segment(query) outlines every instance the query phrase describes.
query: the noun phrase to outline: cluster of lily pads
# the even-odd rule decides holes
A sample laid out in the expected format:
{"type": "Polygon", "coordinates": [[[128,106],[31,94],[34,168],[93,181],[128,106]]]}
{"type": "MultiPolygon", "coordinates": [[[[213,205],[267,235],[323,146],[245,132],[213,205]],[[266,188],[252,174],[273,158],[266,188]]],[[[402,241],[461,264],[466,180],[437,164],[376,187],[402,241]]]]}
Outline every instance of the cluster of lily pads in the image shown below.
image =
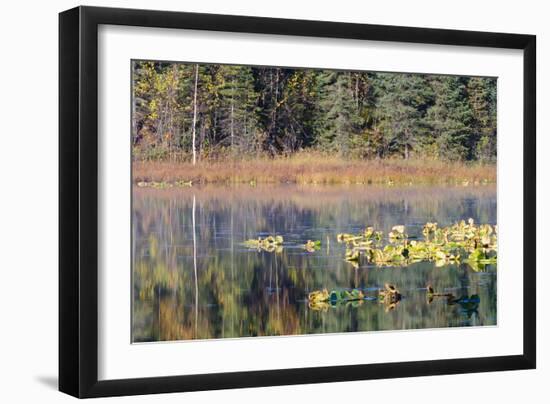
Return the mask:
{"type": "MultiPolygon", "coordinates": [[[[250,239],[243,242],[243,245],[249,248],[271,252],[275,252],[279,253],[282,252],[284,240],[282,236],[278,235],[274,236],[270,235],[264,238],[260,237],[256,239],[250,239]]],[[[313,252],[319,250],[321,246],[321,241],[316,241],[308,240],[305,244],[299,245],[304,249],[309,252],[313,252]]]]}
{"type": "MultiPolygon", "coordinates": [[[[339,233],[336,238],[338,242],[346,245],[344,260],[357,267],[361,261],[378,266],[393,267],[404,267],[416,262],[431,261],[438,267],[450,264],[468,263],[474,270],[482,270],[487,264],[497,264],[497,226],[486,224],[477,225],[471,218],[466,221],[462,220],[450,226],[440,228],[437,223],[427,222],[422,229],[423,239],[408,236],[405,226],[401,225],[394,226],[387,236],[370,226],[359,234],[339,233]]],[[[282,252],[284,240],[280,235],[270,235],[264,238],[250,239],[243,243],[246,247],[271,252],[282,252]]],[[[305,244],[299,246],[312,253],[320,249],[321,245],[320,241],[307,240],[305,244]]]]}
{"type": "MultiPolygon", "coordinates": [[[[381,304],[383,304],[386,312],[395,309],[403,297],[399,290],[393,285],[389,284],[385,284],[383,289],[379,289],[376,297],[368,296],[361,289],[341,290],[332,290],[329,292],[326,288],[322,290],[316,290],[308,294],[308,307],[313,310],[318,311],[326,311],[330,308],[335,308],[345,306],[359,307],[366,301],[371,301],[376,300],[381,304]]],[[[435,291],[431,285],[427,285],[426,290],[426,300],[428,304],[432,304],[436,298],[444,298],[448,305],[459,305],[464,313],[469,316],[477,310],[480,302],[480,298],[478,294],[469,295],[463,295],[457,298],[451,293],[440,293],[435,291]]]]}
{"type": "Polygon", "coordinates": [[[428,222],[423,227],[423,240],[409,237],[403,225],[394,226],[388,235],[386,245],[383,233],[369,226],[362,234],[338,234],[337,241],[346,244],[345,260],[357,266],[362,259],[378,266],[406,266],[413,263],[425,261],[433,261],[437,267],[454,263],[467,262],[475,270],[483,269],[485,265],[497,263],[497,227],[486,224],[478,225],[471,218],[467,221],[463,220],[447,227],[439,227],[437,223],[428,222]]]}
{"type": "Polygon", "coordinates": [[[282,247],[284,241],[283,237],[279,235],[275,236],[270,236],[263,238],[259,237],[255,239],[246,240],[243,244],[250,248],[262,249],[268,251],[274,251],[278,247],[282,247]]]}
{"type": "Polygon", "coordinates": [[[308,296],[308,306],[312,309],[325,311],[329,308],[345,305],[350,305],[354,307],[358,307],[368,300],[377,300],[385,305],[386,311],[393,310],[402,298],[401,294],[394,285],[389,284],[385,284],[384,289],[379,289],[377,297],[367,297],[361,289],[341,290],[333,290],[329,292],[327,289],[312,291],[308,296]]]}

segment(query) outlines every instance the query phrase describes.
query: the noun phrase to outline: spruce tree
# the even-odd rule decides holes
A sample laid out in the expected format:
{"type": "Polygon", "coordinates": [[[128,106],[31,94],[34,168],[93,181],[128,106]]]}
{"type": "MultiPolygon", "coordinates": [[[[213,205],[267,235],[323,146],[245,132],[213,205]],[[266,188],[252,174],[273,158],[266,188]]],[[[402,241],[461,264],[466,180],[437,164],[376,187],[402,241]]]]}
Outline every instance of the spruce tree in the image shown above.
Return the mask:
{"type": "Polygon", "coordinates": [[[475,143],[475,136],[472,128],[473,116],[468,99],[468,94],[466,88],[468,79],[464,77],[444,76],[431,81],[435,91],[435,103],[430,109],[428,113],[428,121],[431,126],[439,157],[450,160],[467,160],[473,158],[473,146],[475,143]]]}
{"type": "Polygon", "coordinates": [[[319,98],[320,96],[318,114],[320,123],[319,128],[319,138],[318,143],[321,148],[327,151],[336,152],[343,156],[349,156],[353,136],[357,133],[358,126],[360,125],[360,118],[355,102],[354,104],[353,84],[351,78],[351,74],[347,72],[329,71],[323,71],[319,76],[319,85],[320,83],[319,98]]]}
{"type": "Polygon", "coordinates": [[[471,77],[468,81],[467,89],[469,101],[473,116],[472,124],[471,125],[475,142],[472,147],[476,158],[483,161],[489,161],[496,158],[496,79],[475,77],[471,77]]]}
{"type": "Polygon", "coordinates": [[[133,63],[132,126],[132,139],[135,155],[141,158],[158,159],[180,155],[189,159],[194,149],[198,157],[220,156],[230,150],[232,154],[259,152],[273,156],[291,154],[301,150],[319,150],[351,158],[420,157],[432,157],[447,160],[469,160],[492,161],[496,158],[497,130],[496,126],[497,82],[495,78],[463,77],[398,73],[380,73],[206,64],[178,63],[138,61],[133,63]],[[192,146],[193,132],[196,148],[192,146]]]}
{"type": "Polygon", "coordinates": [[[224,66],[220,69],[221,81],[219,92],[220,101],[218,113],[219,117],[218,123],[223,143],[231,148],[232,152],[236,152],[240,149],[246,150],[254,145],[255,135],[257,122],[256,111],[257,94],[254,88],[254,79],[251,68],[238,66],[224,66]]]}
{"type": "Polygon", "coordinates": [[[378,118],[378,124],[384,135],[387,151],[391,153],[400,153],[404,158],[408,159],[412,151],[423,144],[422,138],[427,134],[427,127],[425,119],[427,110],[433,101],[433,92],[425,76],[417,74],[402,74],[384,73],[377,75],[376,102],[376,114],[378,118]]]}

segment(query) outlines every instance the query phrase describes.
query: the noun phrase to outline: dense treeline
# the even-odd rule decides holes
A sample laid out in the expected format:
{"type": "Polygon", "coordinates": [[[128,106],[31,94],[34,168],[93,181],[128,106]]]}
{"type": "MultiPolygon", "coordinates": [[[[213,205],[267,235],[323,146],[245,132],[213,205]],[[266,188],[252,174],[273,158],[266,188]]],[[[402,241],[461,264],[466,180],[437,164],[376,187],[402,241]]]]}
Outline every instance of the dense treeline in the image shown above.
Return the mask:
{"type": "Polygon", "coordinates": [[[413,157],[469,161],[493,161],[496,157],[496,79],[489,78],[391,73],[352,72],[325,70],[149,62],[142,61],[133,63],[133,127],[132,136],[134,156],[139,159],[208,159],[222,156],[267,155],[290,155],[298,151],[311,150],[336,154],[343,157],[369,159],[395,157],[413,157]]]}

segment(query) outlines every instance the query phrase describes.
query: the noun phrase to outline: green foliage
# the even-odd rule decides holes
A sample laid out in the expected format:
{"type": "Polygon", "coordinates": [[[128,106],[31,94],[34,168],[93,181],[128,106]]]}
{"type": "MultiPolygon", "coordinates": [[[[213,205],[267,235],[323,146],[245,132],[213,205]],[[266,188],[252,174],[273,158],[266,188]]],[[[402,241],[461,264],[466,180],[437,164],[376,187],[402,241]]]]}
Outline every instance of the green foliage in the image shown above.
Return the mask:
{"type": "Polygon", "coordinates": [[[463,258],[467,257],[466,262],[476,271],[483,270],[486,265],[497,263],[497,235],[496,228],[489,225],[476,225],[471,218],[467,222],[463,220],[451,226],[441,228],[435,223],[427,222],[423,228],[424,240],[409,239],[404,225],[393,226],[387,237],[388,243],[382,247],[382,233],[374,231],[373,227],[368,227],[364,233],[356,235],[350,234],[337,234],[337,241],[346,244],[347,248],[344,259],[356,266],[364,256],[367,262],[382,267],[404,267],[421,261],[433,261],[437,267],[452,264],[459,264],[463,258]]]}
{"type": "Polygon", "coordinates": [[[247,247],[259,250],[263,250],[269,252],[282,252],[282,246],[284,241],[282,236],[279,235],[275,236],[270,235],[265,238],[250,239],[243,242],[243,245],[247,247]]]}
{"type": "Polygon", "coordinates": [[[474,158],[475,148],[473,113],[471,106],[468,100],[467,85],[468,79],[448,76],[441,80],[435,81],[432,84],[439,94],[433,107],[429,109],[428,120],[434,132],[434,138],[439,156],[451,160],[470,160],[474,158]]]}
{"type": "Polygon", "coordinates": [[[474,78],[470,78],[467,89],[469,100],[472,110],[473,118],[472,127],[474,135],[475,149],[475,157],[482,161],[493,161],[496,157],[496,79],[474,78]]]}
{"type": "Polygon", "coordinates": [[[247,150],[253,150],[255,146],[255,141],[257,126],[258,124],[256,106],[258,95],[254,88],[254,79],[251,68],[244,68],[236,66],[230,66],[220,65],[217,71],[219,83],[216,96],[218,103],[211,108],[214,112],[215,117],[214,122],[215,126],[219,125],[219,137],[222,145],[230,147],[233,152],[238,149],[247,150]]]}
{"type": "MultiPolygon", "coordinates": [[[[217,159],[229,155],[289,155],[308,148],[348,158],[363,159],[400,157],[408,160],[411,156],[446,160],[493,162],[496,158],[496,79],[489,78],[397,73],[379,73],[225,65],[199,65],[197,85],[197,104],[196,149],[199,159],[217,159]]],[[[132,139],[134,158],[147,160],[188,159],[191,154],[192,121],[194,109],[195,64],[136,61],[133,65],[132,139]]]]}
{"type": "Polygon", "coordinates": [[[348,157],[352,149],[354,137],[359,131],[361,120],[358,114],[359,111],[354,101],[354,96],[352,90],[352,81],[351,73],[332,71],[327,71],[319,75],[320,87],[319,93],[320,97],[318,114],[319,130],[318,143],[324,150],[340,154],[348,157]]]}
{"type": "Polygon", "coordinates": [[[384,135],[384,154],[402,154],[404,158],[409,158],[411,152],[421,146],[424,138],[427,134],[429,129],[426,118],[426,112],[433,101],[434,95],[433,89],[425,76],[414,74],[394,74],[386,73],[376,75],[373,79],[376,89],[376,115],[379,129],[384,135]]]}

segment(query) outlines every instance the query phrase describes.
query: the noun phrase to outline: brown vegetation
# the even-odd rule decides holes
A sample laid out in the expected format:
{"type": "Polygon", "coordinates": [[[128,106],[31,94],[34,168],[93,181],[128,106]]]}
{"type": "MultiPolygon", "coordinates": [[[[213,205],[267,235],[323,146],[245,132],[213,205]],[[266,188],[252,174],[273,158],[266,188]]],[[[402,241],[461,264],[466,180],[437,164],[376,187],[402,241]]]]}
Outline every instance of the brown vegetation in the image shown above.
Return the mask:
{"type": "Polygon", "coordinates": [[[174,184],[178,182],[197,184],[253,184],[260,183],[271,184],[280,183],[309,184],[376,184],[380,185],[439,184],[449,184],[472,185],[496,182],[496,165],[490,164],[439,161],[422,159],[351,160],[310,153],[303,153],[287,157],[247,159],[243,160],[211,161],[200,161],[195,165],[188,162],[152,161],[133,161],[133,182],[145,185],[152,182],[174,184]]]}

